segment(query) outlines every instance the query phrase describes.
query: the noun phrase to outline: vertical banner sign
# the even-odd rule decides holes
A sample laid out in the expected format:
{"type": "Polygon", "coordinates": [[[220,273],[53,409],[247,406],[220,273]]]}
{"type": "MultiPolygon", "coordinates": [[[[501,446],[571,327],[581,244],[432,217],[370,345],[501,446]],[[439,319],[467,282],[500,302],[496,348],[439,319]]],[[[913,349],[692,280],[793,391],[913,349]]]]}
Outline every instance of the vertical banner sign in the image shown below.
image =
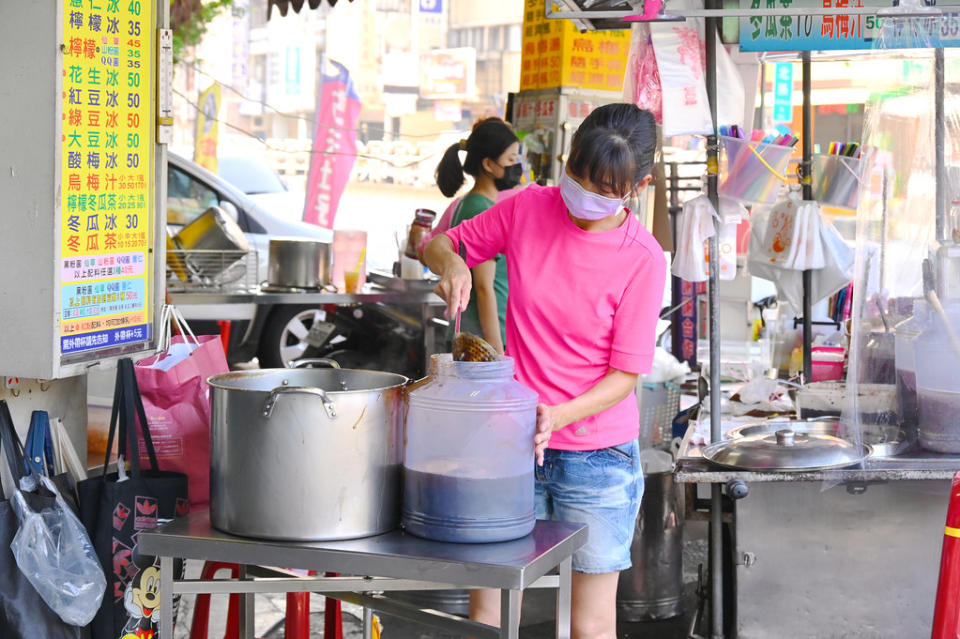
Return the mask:
{"type": "Polygon", "coordinates": [[[792,101],[793,87],[793,63],[776,63],[775,68],[774,95],[774,101],[772,121],[776,123],[788,123],[793,121],[793,105],[792,101]]]}
{"type": "Polygon", "coordinates": [[[327,75],[326,58],[319,69],[319,78],[314,141],[313,142],[303,218],[305,222],[332,229],[339,201],[350,175],[356,156],[356,123],[362,106],[348,70],[338,62],[330,61],[336,71],[336,75],[327,75]]]}
{"type": "Polygon", "coordinates": [[[64,46],[61,105],[62,117],[61,156],[61,355],[148,341],[152,336],[151,290],[153,227],[151,219],[153,184],[152,60],[155,29],[152,0],[64,0],[63,30],[64,46]]]}
{"type": "Polygon", "coordinates": [[[194,162],[214,173],[218,172],[218,115],[221,102],[221,90],[219,85],[215,82],[200,94],[198,102],[200,109],[197,113],[195,137],[194,162]]]}

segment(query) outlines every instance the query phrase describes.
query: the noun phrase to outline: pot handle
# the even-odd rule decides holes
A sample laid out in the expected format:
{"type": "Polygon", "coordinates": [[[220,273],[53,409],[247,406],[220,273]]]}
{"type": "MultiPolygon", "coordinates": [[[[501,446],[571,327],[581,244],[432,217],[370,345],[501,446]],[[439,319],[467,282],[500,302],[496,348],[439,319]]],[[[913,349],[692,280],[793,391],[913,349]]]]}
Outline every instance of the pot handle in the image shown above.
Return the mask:
{"type": "Polygon", "coordinates": [[[292,368],[302,368],[315,365],[323,365],[330,368],[339,369],[341,368],[338,362],[332,359],[324,358],[305,358],[303,359],[295,360],[292,364],[292,368]]]}
{"type": "Polygon", "coordinates": [[[263,406],[262,415],[267,418],[270,418],[277,401],[281,394],[307,394],[316,396],[320,398],[323,404],[326,414],[331,420],[337,418],[337,412],[335,404],[329,397],[326,392],[321,389],[313,387],[290,387],[283,386],[275,388],[271,391],[263,406]]]}

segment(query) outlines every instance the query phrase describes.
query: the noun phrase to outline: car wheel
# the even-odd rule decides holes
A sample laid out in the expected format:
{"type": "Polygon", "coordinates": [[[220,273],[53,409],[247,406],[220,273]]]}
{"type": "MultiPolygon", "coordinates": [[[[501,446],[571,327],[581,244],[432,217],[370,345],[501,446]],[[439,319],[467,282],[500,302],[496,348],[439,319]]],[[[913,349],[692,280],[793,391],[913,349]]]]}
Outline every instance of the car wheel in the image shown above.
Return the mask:
{"type": "Polygon", "coordinates": [[[325,311],[317,307],[297,305],[299,306],[279,306],[273,310],[261,335],[258,346],[258,357],[261,368],[278,368],[289,367],[292,362],[302,357],[308,346],[305,339],[314,323],[324,321],[326,317],[325,311]]]}

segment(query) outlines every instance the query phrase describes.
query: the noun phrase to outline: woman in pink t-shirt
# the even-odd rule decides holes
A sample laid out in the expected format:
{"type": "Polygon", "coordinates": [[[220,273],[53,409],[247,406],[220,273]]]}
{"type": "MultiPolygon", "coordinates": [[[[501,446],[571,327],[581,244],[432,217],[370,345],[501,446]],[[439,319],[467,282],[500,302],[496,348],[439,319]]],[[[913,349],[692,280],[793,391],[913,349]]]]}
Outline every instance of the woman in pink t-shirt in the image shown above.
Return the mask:
{"type": "MultiPolygon", "coordinates": [[[[429,242],[424,260],[442,279],[436,290],[448,302],[448,313],[465,306],[471,287],[469,267],[502,253],[506,256],[510,294],[507,307],[507,354],[515,359],[517,379],[540,394],[535,446],[537,518],[585,523],[589,529],[588,543],[573,555],[573,638],[615,637],[618,572],[630,566],[630,547],[643,489],[638,443],[639,417],[633,393],[639,374],[650,371],[666,273],[666,261],[661,247],[622,203],[649,183],[656,147],[656,130],[653,115],[628,103],[599,107],[586,118],[573,137],[570,155],[558,187],[531,186],[429,242]],[[453,248],[462,244],[466,250],[466,263],[453,248]]],[[[479,591],[471,599],[471,618],[493,625],[499,624],[499,593],[479,591]]]]}

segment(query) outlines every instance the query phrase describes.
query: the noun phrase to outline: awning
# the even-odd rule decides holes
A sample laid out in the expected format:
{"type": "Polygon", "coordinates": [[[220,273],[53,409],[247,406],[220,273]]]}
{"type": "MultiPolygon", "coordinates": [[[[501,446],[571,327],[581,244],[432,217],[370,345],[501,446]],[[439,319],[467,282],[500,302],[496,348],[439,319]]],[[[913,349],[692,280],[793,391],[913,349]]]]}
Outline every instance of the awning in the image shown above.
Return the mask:
{"type": "MultiPolygon", "coordinates": [[[[316,9],[325,1],[323,0],[268,0],[268,6],[267,19],[269,19],[275,6],[281,15],[286,16],[291,7],[295,13],[299,13],[301,9],[304,5],[308,5],[310,9],[316,9]]],[[[338,0],[325,0],[329,5],[333,6],[337,4],[338,0]]],[[[354,0],[347,0],[351,2],[354,0]]]]}

